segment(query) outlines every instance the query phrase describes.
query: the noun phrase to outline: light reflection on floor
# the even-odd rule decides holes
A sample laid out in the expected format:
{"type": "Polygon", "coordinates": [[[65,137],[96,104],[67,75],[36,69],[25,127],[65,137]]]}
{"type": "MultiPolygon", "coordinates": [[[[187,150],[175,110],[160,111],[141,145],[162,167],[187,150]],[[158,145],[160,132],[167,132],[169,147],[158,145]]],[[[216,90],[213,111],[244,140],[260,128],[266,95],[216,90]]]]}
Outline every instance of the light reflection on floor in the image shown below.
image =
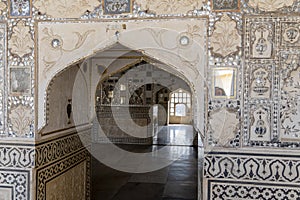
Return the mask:
{"type": "Polygon", "coordinates": [[[193,145],[193,142],[195,137],[193,129],[193,126],[189,125],[177,124],[173,124],[175,125],[162,126],[156,137],[154,139],[154,144],[163,145],[182,145],[189,146],[193,145]]]}

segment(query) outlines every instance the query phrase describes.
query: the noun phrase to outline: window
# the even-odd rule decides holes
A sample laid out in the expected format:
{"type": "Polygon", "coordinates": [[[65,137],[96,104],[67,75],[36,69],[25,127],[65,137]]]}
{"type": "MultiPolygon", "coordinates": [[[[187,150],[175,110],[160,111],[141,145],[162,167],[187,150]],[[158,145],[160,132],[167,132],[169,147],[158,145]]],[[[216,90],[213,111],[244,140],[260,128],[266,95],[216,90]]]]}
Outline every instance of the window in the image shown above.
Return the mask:
{"type": "Polygon", "coordinates": [[[181,116],[181,117],[189,115],[188,114],[188,112],[191,106],[191,94],[181,89],[179,89],[171,93],[170,98],[170,108],[169,110],[170,116],[181,116]]]}

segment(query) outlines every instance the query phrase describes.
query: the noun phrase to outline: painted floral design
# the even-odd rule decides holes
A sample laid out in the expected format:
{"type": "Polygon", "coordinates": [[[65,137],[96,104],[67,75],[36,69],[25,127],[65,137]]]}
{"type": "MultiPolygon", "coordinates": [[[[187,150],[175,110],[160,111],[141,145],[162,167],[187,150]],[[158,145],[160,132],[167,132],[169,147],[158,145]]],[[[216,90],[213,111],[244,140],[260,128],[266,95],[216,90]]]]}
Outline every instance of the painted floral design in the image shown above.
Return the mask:
{"type": "Polygon", "coordinates": [[[275,11],[279,9],[280,8],[287,6],[291,6],[294,2],[294,0],[249,0],[249,6],[253,7],[254,8],[258,8],[264,11],[275,11]]]}
{"type": "Polygon", "coordinates": [[[82,15],[83,15],[85,11],[90,10],[88,11],[93,11],[95,7],[99,6],[100,5],[100,1],[96,0],[37,0],[35,1],[34,2],[34,6],[41,12],[56,18],[78,18],[82,15]]]}
{"type": "Polygon", "coordinates": [[[241,37],[238,33],[237,29],[236,28],[236,23],[232,20],[226,15],[221,18],[221,21],[216,22],[215,27],[215,29],[211,38],[211,44],[213,52],[221,55],[225,57],[230,54],[236,52],[238,49],[238,47],[241,47],[241,37]]]}
{"type": "Polygon", "coordinates": [[[34,43],[30,33],[30,28],[27,26],[26,26],[24,21],[19,21],[15,27],[13,29],[13,33],[8,43],[9,47],[10,50],[12,54],[15,54],[21,57],[22,57],[27,54],[31,53],[34,45],[34,43]]]}

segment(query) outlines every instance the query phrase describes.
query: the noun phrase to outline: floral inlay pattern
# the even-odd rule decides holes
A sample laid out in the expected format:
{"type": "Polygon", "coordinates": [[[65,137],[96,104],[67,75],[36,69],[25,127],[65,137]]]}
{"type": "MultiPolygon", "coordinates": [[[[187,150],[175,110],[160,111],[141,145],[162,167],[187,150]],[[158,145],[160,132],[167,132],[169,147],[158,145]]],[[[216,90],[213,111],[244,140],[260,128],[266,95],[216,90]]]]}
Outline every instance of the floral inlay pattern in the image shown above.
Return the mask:
{"type": "Polygon", "coordinates": [[[200,0],[137,0],[136,3],[140,5],[143,10],[148,10],[157,14],[177,14],[181,13],[183,14],[187,13],[187,12],[195,9],[199,9],[203,6],[203,2],[200,0]]]}
{"type": "Polygon", "coordinates": [[[293,5],[294,1],[295,0],[249,0],[249,1],[248,5],[254,8],[258,8],[264,11],[275,11],[282,7],[289,6],[293,5]]]}
{"type": "Polygon", "coordinates": [[[226,15],[222,17],[220,21],[216,22],[215,27],[215,29],[211,38],[211,43],[212,51],[215,53],[219,54],[224,57],[228,56],[228,55],[237,51],[240,46],[241,48],[241,37],[238,33],[237,29],[236,28],[236,23],[228,16],[226,15]]]}
{"type": "Polygon", "coordinates": [[[12,54],[19,55],[17,56],[22,57],[32,52],[34,44],[34,42],[31,36],[30,32],[30,28],[27,26],[26,26],[24,21],[19,21],[15,27],[13,28],[13,32],[11,38],[8,42],[9,48],[12,54]]]}
{"type": "Polygon", "coordinates": [[[30,126],[33,120],[31,114],[31,108],[26,106],[20,105],[19,106],[11,110],[10,119],[12,127],[12,131],[17,135],[23,137],[30,133],[30,126]]]}
{"type": "Polygon", "coordinates": [[[100,1],[96,0],[66,0],[62,1],[52,0],[37,0],[35,1],[34,2],[34,6],[41,12],[56,18],[78,18],[82,15],[87,11],[93,11],[95,7],[99,6],[100,5],[100,1]]]}

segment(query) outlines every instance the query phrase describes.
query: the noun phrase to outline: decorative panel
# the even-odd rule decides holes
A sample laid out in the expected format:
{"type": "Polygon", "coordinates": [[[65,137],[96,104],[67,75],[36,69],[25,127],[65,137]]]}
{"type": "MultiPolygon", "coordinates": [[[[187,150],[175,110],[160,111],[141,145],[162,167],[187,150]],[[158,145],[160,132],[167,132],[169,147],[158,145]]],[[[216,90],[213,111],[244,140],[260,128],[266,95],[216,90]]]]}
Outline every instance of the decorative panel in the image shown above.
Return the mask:
{"type": "Polygon", "coordinates": [[[185,14],[191,12],[195,9],[200,9],[203,7],[204,3],[205,0],[172,0],[174,1],[166,0],[137,0],[135,1],[141,8],[141,10],[144,10],[148,12],[153,12],[157,14],[157,15],[168,14],[185,14]]]}
{"type": "Polygon", "coordinates": [[[30,95],[31,93],[31,71],[30,67],[11,67],[9,68],[10,80],[9,78],[10,86],[10,93],[13,95],[30,95]]]}
{"type": "Polygon", "coordinates": [[[101,4],[101,1],[95,0],[81,1],[83,0],[66,0],[62,1],[52,0],[44,1],[46,0],[34,0],[33,5],[38,9],[40,13],[48,15],[54,18],[78,18],[86,12],[92,12],[95,8],[101,4]]]}
{"type": "Polygon", "coordinates": [[[32,4],[31,1],[33,0],[9,0],[9,11],[10,17],[30,17],[31,15],[32,4]]]}
{"type": "Polygon", "coordinates": [[[225,11],[223,12],[227,11],[227,12],[229,11],[238,12],[240,8],[240,0],[211,0],[212,7],[213,11],[225,11]]]}
{"type": "MultiPolygon", "coordinates": [[[[67,157],[64,159],[54,163],[51,165],[37,170],[37,184],[36,195],[37,199],[42,200],[46,200],[46,193],[47,183],[48,185],[48,189],[55,189],[52,187],[55,187],[55,183],[57,183],[57,179],[52,182],[50,181],[54,179],[60,175],[65,173],[79,164],[83,162],[85,164],[89,165],[90,161],[89,156],[89,154],[87,150],[82,150],[76,153],[75,153],[71,156],[67,157]]],[[[70,175],[67,177],[60,177],[65,181],[74,183],[75,179],[73,179],[70,175]],[[65,180],[68,179],[69,177],[69,180],[65,180]]],[[[48,193],[48,197],[53,198],[64,199],[65,196],[52,196],[48,193]]],[[[58,185],[57,184],[58,189],[64,190],[64,186],[58,185]]],[[[88,191],[85,191],[85,199],[88,199],[88,191]]],[[[80,191],[78,191],[78,195],[82,195],[80,191]]],[[[80,177],[84,179],[84,176],[80,177]]],[[[90,177],[85,177],[88,178],[90,177]]]]}
{"type": "Polygon", "coordinates": [[[46,184],[46,200],[59,200],[76,199],[81,200],[86,199],[85,189],[86,183],[85,184],[86,178],[86,162],[81,162],[81,163],[70,169],[64,173],[54,178],[48,182],[46,184]]]}
{"type": "Polygon", "coordinates": [[[14,195],[12,199],[10,196],[9,200],[26,199],[31,199],[30,192],[32,188],[30,185],[31,180],[30,179],[31,175],[30,171],[25,170],[5,169],[0,169],[0,193],[3,187],[5,184],[5,188],[11,187],[12,188],[10,193],[7,189],[5,189],[6,196],[8,194],[14,195]]]}
{"type": "Polygon", "coordinates": [[[282,46],[295,47],[300,47],[300,23],[298,22],[282,22],[280,23],[281,27],[281,36],[282,34],[281,40],[281,44],[282,46]]]}
{"type": "Polygon", "coordinates": [[[300,141],[300,81],[300,52],[298,53],[282,53],[281,57],[280,80],[281,97],[280,106],[280,135],[281,141],[298,142],[300,141]]]}
{"type": "Polygon", "coordinates": [[[267,12],[279,10],[281,8],[289,6],[292,6],[295,1],[296,0],[249,0],[248,5],[254,8],[258,8],[263,11],[269,11],[267,12]]]}
{"type": "Polygon", "coordinates": [[[237,118],[236,110],[232,110],[223,108],[222,109],[216,110],[211,112],[209,118],[209,129],[208,138],[212,137],[211,141],[212,140],[215,144],[213,146],[217,145],[218,146],[230,146],[230,142],[235,139],[236,134],[237,132],[239,121],[238,116],[237,118]]]}
{"type": "Polygon", "coordinates": [[[272,58],[274,55],[274,34],[275,36],[274,29],[274,23],[264,22],[265,23],[259,22],[252,22],[250,26],[250,46],[251,58],[266,58],[264,59],[272,58]]]}
{"type": "Polygon", "coordinates": [[[245,63],[245,76],[244,89],[246,95],[244,99],[244,116],[246,120],[244,122],[244,145],[249,146],[257,146],[286,147],[295,148],[300,146],[299,135],[299,99],[298,92],[299,82],[299,57],[300,53],[297,49],[299,44],[299,16],[249,16],[245,17],[244,31],[245,33],[244,45],[245,63]]]}
{"type": "Polygon", "coordinates": [[[271,130],[270,126],[271,124],[270,119],[271,121],[271,110],[269,106],[261,105],[251,105],[250,112],[251,113],[250,120],[250,140],[255,141],[270,141],[271,139],[271,130]]]}
{"type": "Polygon", "coordinates": [[[224,15],[220,20],[215,23],[215,29],[210,40],[211,42],[212,51],[224,57],[228,56],[229,54],[237,52],[241,46],[241,37],[238,32],[236,28],[236,22],[231,19],[228,15],[224,15]]]}
{"type": "Polygon", "coordinates": [[[104,14],[124,14],[132,12],[132,0],[103,0],[103,8],[104,14]]]}

